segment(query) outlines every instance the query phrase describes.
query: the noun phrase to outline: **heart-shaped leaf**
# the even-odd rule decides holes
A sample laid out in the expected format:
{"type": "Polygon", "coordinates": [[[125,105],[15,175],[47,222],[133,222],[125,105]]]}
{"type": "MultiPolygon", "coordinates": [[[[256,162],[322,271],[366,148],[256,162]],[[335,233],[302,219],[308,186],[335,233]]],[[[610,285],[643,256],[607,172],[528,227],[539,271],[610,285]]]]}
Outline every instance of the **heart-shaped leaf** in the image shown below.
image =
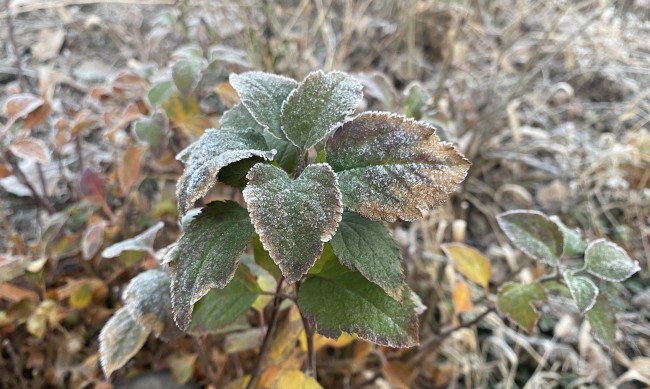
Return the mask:
{"type": "Polygon", "coordinates": [[[331,239],[341,219],[342,210],[341,195],[337,185],[336,176],[328,164],[313,164],[308,166],[296,180],[292,180],[286,172],[272,165],[259,164],[250,169],[248,176],[249,182],[243,193],[253,223],[262,243],[289,283],[297,281],[312,266],[322,253],[324,243],[331,239]]]}
{"type": "Polygon", "coordinates": [[[111,373],[123,366],[142,348],[150,332],[144,327],[136,322],[131,315],[126,307],[122,307],[108,320],[102,329],[99,336],[99,350],[101,365],[106,376],[110,377],[111,373]]]}
{"type": "Polygon", "coordinates": [[[232,279],[242,254],[252,237],[254,232],[247,211],[234,201],[212,203],[202,210],[200,214],[193,219],[175,247],[167,254],[169,258],[165,260],[169,265],[172,278],[171,289],[174,318],[180,329],[186,331],[190,323],[192,307],[213,288],[223,289],[232,279]]]}
{"type": "Polygon", "coordinates": [[[177,195],[181,217],[193,206],[195,201],[207,194],[210,189],[216,184],[219,171],[229,164],[255,156],[269,160],[273,159],[274,151],[269,151],[263,136],[253,130],[238,131],[208,130],[199,140],[179,154],[177,158],[185,163],[186,169],[177,184],[177,195]]]}
{"type": "Polygon", "coordinates": [[[586,312],[586,316],[591,326],[593,332],[599,340],[608,346],[613,345],[616,339],[616,317],[614,308],[608,298],[603,293],[597,298],[596,302],[590,310],[586,312]]]}
{"type": "Polygon", "coordinates": [[[248,271],[245,266],[240,266],[236,275],[231,282],[222,289],[212,289],[195,304],[192,314],[189,332],[196,335],[202,335],[208,333],[213,333],[231,324],[244,313],[249,310],[259,295],[260,289],[255,283],[254,279],[248,271]]]}
{"type": "Polygon", "coordinates": [[[460,243],[449,243],[441,246],[446,255],[451,261],[454,267],[469,280],[487,289],[489,283],[491,272],[490,260],[479,251],[473,248],[460,243]]]}
{"type": "Polygon", "coordinates": [[[352,77],[342,72],[336,72],[324,73],[320,70],[309,74],[297,88],[293,90],[282,106],[282,131],[291,142],[303,150],[307,150],[326,137],[342,123],[348,115],[352,113],[361,101],[363,95],[362,90],[362,85],[352,77]]]}
{"type": "Polygon", "coordinates": [[[514,210],[497,215],[497,220],[501,228],[516,247],[532,258],[551,265],[557,265],[560,257],[563,253],[564,241],[563,235],[559,227],[544,214],[536,211],[520,210],[514,210]]]}
{"type": "Polygon", "coordinates": [[[122,294],[122,298],[131,315],[139,324],[152,331],[156,337],[160,336],[168,325],[173,326],[172,319],[172,311],[170,286],[171,280],[169,276],[165,271],[157,269],[153,269],[141,273],[132,279],[122,294]]]}
{"type": "Polygon", "coordinates": [[[534,329],[541,314],[530,304],[534,301],[547,301],[547,295],[542,285],[538,283],[526,284],[520,284],[509,282],[502,286],[498,293],[497,302],[497,306],[499,310],[530,333],[534,329]]]}
{"type": "Polygon", "coordinates": [[[177,88],[183,95],[187,95],[197,86],[201,76],[201,62],[196,60],[180,60],[172,65],[172,78],[177,88]]]}
{"type": "Polygon", "coordinates": [[[386,113],[369,112],[361,114],[352,120],[343,124],[328,141],[326,147],[326,159],[337,173],[344,204],[347,208],[373,220],[395,221],[398,217],[404,220],[413,220],[421,217],[422,213],[445,202],[450,194],[456,190],[464,179],[470,164],[451,144],[440,141],[435,134],[435,129],[423,123],[386,113]]]}
{"type": "Polygon", "coordinates": [[[585,264],[587,271],[595,276],[607,281],[615,281],[619,282],[625,280],[641,269],[640,268],[638,262],[630,258],[626,252],[619,246],[604,239],[600,239],[590,243],[585,252],[585,264]]]}
{"type": "Polygon", "coordinates": [[[404,277],[401,266],[401,257],[400,248],[392,238],[387,227],[379,222],[369,220],[358,214],[351,212],[344,212],[336,233],[331,241],[332,249],[342,264],[354,270],[359,270],[364,277],[382,287],[388,294],[397,299],[401,298],[402,291],[404,284],[404,277]]]}
{"type": "MultiPolygon", "coordinates": [[[[344,332],[355,333],[362,339],[392,347],[411,347],[418,344],[417,304],[413,300],[410,289],[406,286],[403,287],[399,302],[387,294],[377,285],[368,281],[364,276],[357,272],[343,271],[330,269],[308,278],[300,286],[298,294],[298,306],[305,317],[316,325],[316,331],[320,334],[333,339],[337,338],[344,332]]],[[[342,265],[335,264],[339,269],[342,265]]]]}
{"type": "Polygon", "coordinates": [[[237,92],[241,99],[241,103],[245,106],[256,121],[268,129],[270,133],[279,138],[284,138],[281,128],[281,114],[282,104],[289,95],[299,84],[294,80],[286,77],[260,72],[247,72],[238,75],[233,73],[230,77],[230,83],[237,92]]]}
{"type": "Polygon", "coordinates": [[[595,283],[589,278],[582,276],[576,276],[572,271],[566,271],[563,275],[572,296],[579,310],[583,313],[591,309],[596,302],[599,291],[595,283]]]}

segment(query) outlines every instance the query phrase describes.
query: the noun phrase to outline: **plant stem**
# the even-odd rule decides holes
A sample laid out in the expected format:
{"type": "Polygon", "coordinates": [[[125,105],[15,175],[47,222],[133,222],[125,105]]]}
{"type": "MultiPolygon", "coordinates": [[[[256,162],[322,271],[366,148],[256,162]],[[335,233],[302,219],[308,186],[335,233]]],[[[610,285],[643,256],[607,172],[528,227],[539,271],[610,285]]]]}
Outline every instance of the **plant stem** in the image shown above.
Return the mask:
{"type": "Polygon", "coordinates": [[[45,197],[40,195],[40,194],[28,179],[20,167],[18,162],[11,156],[8,150],[4,150],[4,154],[0,154],[5,161],[9,163],[12,168],[13,174],[19,182],[26,186],[30,191],[32,195],[39,205],[42,208],[50,215],[54,213],[54,210],[47,201],[45,197]]]}
{"type": "Polygon", "coordinates": [[[211,368],[209,360],[207,356],[203,347],[203,343],[198,336],[192,336],[192,340],[194,348],[198,355],[201,366],[204,373],[210,382],[215,388],[219,387],[219,382],[214,374],[213,370],[211,368]]]}
{"type": "MultiPolygon", "coordinates": [[[[316,359],[314,343],[314,334],[315,332],[313,323],[308,320],[301,312],[301,318],[305,332],[307,343],[307,362],[305,372],[308,376],[316,377],[317,373],[316,363],[316,359]]],[[[296,285],[296,295],[297,295],[301,284],[299,281],[296,285]]]]}
{"type": "Polygon", "coordinates": [[[284,279],[282,276],[278,282],[273,303],[271,316],[267,330],[260,349],[259,355],[249,381],[246,386],[246,389],[252,389],[260,375],[263,361],[271,342],[272,335],[277,324],[281,296],[280,292],[284,279]]]}

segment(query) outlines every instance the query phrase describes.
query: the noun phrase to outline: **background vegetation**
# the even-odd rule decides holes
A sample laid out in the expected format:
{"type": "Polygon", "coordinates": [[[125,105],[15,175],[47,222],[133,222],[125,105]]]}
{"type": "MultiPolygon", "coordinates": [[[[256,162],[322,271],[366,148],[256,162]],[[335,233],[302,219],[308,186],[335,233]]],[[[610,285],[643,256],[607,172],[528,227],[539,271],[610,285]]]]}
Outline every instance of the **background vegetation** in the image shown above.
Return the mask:
{"type": "MultiPolygon", "coordinates": [[[[121,292],[129,280],[146,269],[156,268],[160,250],[179,237],[175,185],[183,167],[173,158],[238,100],[226,77],[232,72],[263,70],[301,79],[314,69],[342,70],[355,75],[364,85],[365,109],[390,110],[433,123],[473,164],[463,187],[452,200],[415,223],[394,223],[390,228],[401,246],[408,281],[428,308],[420,318],[420,348],[395,350],[348,339],[318,344],[319,382],[325,387],[549,387],[650,386],[650,282],[648,278],[650,251],[650,68],[650,4],[646,1],[533,1],[516,0],[420,1],[180,1],[44,1],[12,0],[0,9],[4,55],[0,60],[0,332],[0,387],[110,387],[99,367],[97,337],[105,321],[121,305],[121,292]],[[530,335],[490,308],[500,286],[509,281],[531,281],[547,271],[513,247],[498,227],[495,215],[520,207],[557,215],[569,226],[582,228],[587,239],[609,238],[640,262],[641,272],[624,282],[615,284],[618,327],[615,346],[606,347],[594,337],[576,307],[559,294],[540,307],[542,317],[530,335]],[[457,273],[440,246],[449,242],[464,242],[489,258],[492,272],[486,292],[457,273]],[[171,92],[160,86],[172,80],[172,70],[188,59],[201,65],[187,71],[198,75],[185,91],[171,92]]],[[[188,337],[165,343],[152,338],[125,368],[113,374],[113,382],[127,382],[143,372],[170,371],[175,381],[232,388],[251,367],[259,341],[259,330],[215,335],[198,342],[188,337]]],[[[306,355],[303,347],[293,348],[300,339],[301,320],[288,315],[269,357],[271,366],[300,368],[306,355]]],[[[209,199],[230,198],[231,192],[216,188],[209,199]]],[[[252,311],[244,325],[257,324],[261,318],[252,311]]]]}

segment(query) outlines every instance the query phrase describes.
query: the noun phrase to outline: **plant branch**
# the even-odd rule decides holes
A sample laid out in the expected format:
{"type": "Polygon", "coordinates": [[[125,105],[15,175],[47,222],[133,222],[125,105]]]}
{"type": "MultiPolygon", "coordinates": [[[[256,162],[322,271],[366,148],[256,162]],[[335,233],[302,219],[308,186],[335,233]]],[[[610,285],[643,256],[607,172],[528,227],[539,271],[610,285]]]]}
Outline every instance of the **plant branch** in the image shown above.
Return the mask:
{"type": "Polygon", "coordinates": [[[281,277],[277,285],[272,307],[272,311],[271,316],[265,336],[262,343],[257,361],[251,375],[250,379],[247,384],[245,389],[252,389],[260,375],[263,361],[271,342],[272,335],[277,324],[281,295],[280,293],[284,279],[284,277],[281,277]]]}
{"type": "Polygon", "coordinates": [[[198,339],[200,338],[196,336],[192,336],[193,346],[198,355],[201,366],[204,373],[210,382],[215,388],[219,387],[219,382],[212,369],[208,358],[203,347],[203,342],[198,339]]]}
{"type": "MultiPolygon", "coordinates": [[[[314,335],[315,331],[313,323],[300,312],[301,318],[305,332],[307,343],[307,361],[305,373],[309,376],[316,377],[317,375],[316,359],[314,343],[314,335]]],[[[301,285],[299,281],[296,285],[296,296],[298,292],[301,285]]]]}
{"type": "Polygon", "coordinates": [[[32,195],[39,205],[42,208],[50,215],[54,213],[54,210],[51,206],[47,201],[44,196],[41,195],[27,178],[17,162],[9,154],[8,150],[4,150],[2,157],[6,162],[10,164],[14,175],[17,179],[20,182],[27,187],[30,191],[32,195]]]}
{"type": "Polygon", "coordinates": [[[443,341],[455,332],[461,329],[470,327],[478,323],[490,313],[496,310],[494,306],[489,306],[485,311],[471,320],[448,329],[428,339],[420,344],[418,352],[411,358],[411,362],[418,364],[432,349],[437,348],[443,341]]]}

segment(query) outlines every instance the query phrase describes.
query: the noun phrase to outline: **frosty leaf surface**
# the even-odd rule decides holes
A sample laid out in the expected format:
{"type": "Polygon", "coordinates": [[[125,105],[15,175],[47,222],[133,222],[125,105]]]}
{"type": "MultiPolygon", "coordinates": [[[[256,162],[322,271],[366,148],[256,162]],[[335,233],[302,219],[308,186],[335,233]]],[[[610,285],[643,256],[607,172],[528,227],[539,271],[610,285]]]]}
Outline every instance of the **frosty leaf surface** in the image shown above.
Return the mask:
{"type": "Polygon", "coordinates": [[[175,62],[172,68],[172,78],[179,91],[184,95],[188,94],[197,86],[201,76],[201,62],[194,60],[181,60],[176,62],[175,62]]]}
{"type": "Polygon", "coordinates": [[[179,154],[176,158],[184,162],[185,169],[177,184],[177,194],[179,211],[182,216],[192,207],[195,201],[207,194],[210,189],[216,184],[219,171],[229,164],[256,156],[269,160],[273,159],[274,151],[269,151],[263,136],[253,130],[231,131],[211,129],[206,131],[204,135],[193,145],[179,154]]]}
{"type": "Polygon", "coordinates": [[[564,239],[563,234],[558,225],[551,221],[545,214],[536,211],[520,210],[514,210],[497,215],[498,224],[515,246],[527,255],[532,258],[550,265],[557,265],[563,252],[564,244],[564,239]]]}
{"type": "Polygon", "coordinates": [[[99,336],[99,350],[101,366],[106,376],[110,377],[111,373],[125,365],[142,347],[148,336],[150,331],[135,321],[126,307],[122,307],[108,320],[102,329],[99,336]]]}
{"type": "Polygon", "coordinates": [[[590,310],[586,312],[586,317],[590,324],[593,332],[599,340],[608,346],[613,345],[616,339],[616,317],[614,308],[608,298],[603,293],[597,298],[596,302],[590,310]]]}
{"type": "Polygon", "coordinates": [[[253,278],[245,267],[241,266],[238,270],[236,275],[231,282],[222,289],[212,289],[195,304],[192,314],[189,328],[189,332],[195,334],[200,334],[213,333],[233,323],[238,318],[251,308],[252,305],[257,298],[260,290],[255,283],[253,278]]]}
{"type": "Polygon", "coordinates": [[[585,265],[588,272],[599,278],[609,281],[621,281],[625,280],[641,269],[640,268],[638,262],[629,257],[627,253],[619,246],[604,239],[600,239],[590,243],[585,253],[585,265]]]}
{"type": "Polygon", "coordinates": [[[571,257],[575,256],[579,256],[583,254],[587,247],[587,243],[583,240],[581,235],[579,231],[570,228],[563,223],[558,217],[554,215],[549,217],[550,220],[557,224],[561,231],[563,235],[563,239],[564,243],[563,248],[563,255],[571,257]]]}
{"type": "Polygon", "coordinates": [[[240,96],[241,102],[248,110],[253,118],[260,124],[268,129],[270,133],[279,138],[283,138],[284,136],[281,130],[281,114],[282,104],[292,91],[296,88],[298,84],[295,80],[285,77],[263,72],[247,72],[238,75],[233,73],[230,77],[230,83],[240,96]]]}
{"type": "Polygon", "coordinates": [[[171,303],[170,278],[166,272],[158,269],[153,269],[141,273],[132,279],[123,292],[122,298],[131,315],[139,324],[152,331],[156,336],[160,336],[168,324],[173,325],[171,303]]]}
{"type": "Polygon", "coordinates": [[[189,325],[193,305],[214,288],[224,288],[231,280],[239,263],[239,259],[254,233],[247,211],[237,203],[231,201],[211,203],[191,222],[173,250],[168,256],[173,256],[169,262],[169,266],[172,278],[171,289],[171,298],[175,320],[181,330],[186,330],[189,325]]]}
{"type": "Polygon", "coordinates": [[[288,97],[282,107],[281,123],[283,132],[289,140],[302,150],[307,150],[323,139],[339,126],[349,114],[353,112],[362,99],[362,85],[352,77],[342,72],[334,72],[326,73],[319,71],[310,73],[288,97]]]}
{"type": "Polygon", "coordinates": [[[126,251],[138,251],[151,252],[153,249],[153,244],[157,234],[164,226],[164,223],[161,221],[136,236],[114,244],[106,248],[102,252],[102,256],[105,258],[114,258],[126,251]]]}
{"type": "Polygon", "coordinates": [[[252,129],[259,133],[263,133],[265,128],[255,120],[246,107],[240,102],[232,108],[224,113],[220,120],[220,125],[221,129],[238,131],[252,129]]]}
{"type": "Polygon", "coordinates": [[[290,174],[294,172],[298,164],[299,157],[301,152],[296,146],[285,138],[277,138],[266,131],[264,134],[269,149],[277,150],[273,161],[279,165],[279,166],[290,174]]]}
{"type": "Polygon", "coordinates": [[[566,271],[563,275],[570,292],[579,310],[583,313],[591,309],[595,303],[599,292],[598,288],[592,280],[586,277],[577,275],[570,271],[566,271]]]}
{"type": "Polygon", "coordinates": [[[328,141],[326,147],[326,159],[337,173],[344,204],[347,208],[373,220],[394,221],[399,218],[406,220],[413,220],[421,217],[422,213],[445,202],[451,193],[458,189],[466,175],[470,164],[450,143],[441,142],[435,134],[435,129],[427,124],[387,113],[368,112],[359,115],[341,126],[328,141]]]}
{"type": "Polygon", "coordinates": [[[377,285],[369,281],[358,272],[342,271],[334,271],[330,269],[308,278],[301,284],[298,295],[298,306],[305,317],[316,325],[316,332],[329,338],[336,339],[344,332],[355,333],[361,338],[375,343],[392,347],[411,347],[418,344],[418,329],[417,306],[411,295],[410,289],[406,286],[402,287],[400,302],[389,295],[377,285]]]}
{"type": "Polygon", "coordinates": [[[500,312],[504,313],[512,320],[525,329],[529,333],[533,331],[541,315],[532,305],[532,301],[547,301],[547,295],[542,285],[538,283],[526,284],[520,284],[508,282],[499,290],[497,301],[497,306],[500,312]]]}
{"type": "Polygon", "coordinates": [[[401,254],[398,246],[391,236],[387,227],[380,222],[372,221],[358,214],[346,211],[331,242],[332,249],[342,264],[354,270],[358,270],[365,278],[381,287],[387,293],[397,299],[401,298],[402,291],[404,284],[404,277],[401,266],[401,254]]]}
{"type": "Polygon", "coordinates": [[[313,164],[308,166],[297,179],[293,180],[283,170],[271,165],[259,164],[250,169],[248,176],[249,182],[243,193],[253,223],[262,243],[289,283],[297,281],[315,262],[322,252],[324,242],[329,241],[335,232],[341,218],[342,210],[341,197],[337,184],[336,176],[328,164],[313,164]]]}

